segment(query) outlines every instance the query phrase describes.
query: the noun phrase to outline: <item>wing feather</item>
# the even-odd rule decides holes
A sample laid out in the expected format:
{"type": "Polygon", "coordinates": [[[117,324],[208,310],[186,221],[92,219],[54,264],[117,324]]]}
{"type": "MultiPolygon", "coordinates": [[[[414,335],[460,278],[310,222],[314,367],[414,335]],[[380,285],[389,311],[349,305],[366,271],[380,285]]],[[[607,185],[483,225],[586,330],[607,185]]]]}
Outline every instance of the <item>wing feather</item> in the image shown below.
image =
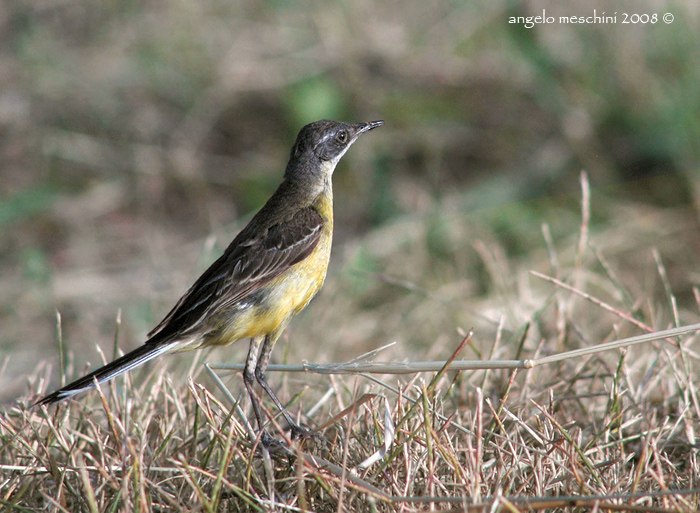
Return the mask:
{"type": "Polygon", "coordinates": [[[191,335],[201,328],[201,320],[221,309],[229,308],[247,297],[311,254],[319,242],[323,226],[323,219],[312,206],[298,211],[288,220],[271,226],[262,233],[248,235],[244,229],[234,240],[221,257],[214,262],[185,294],[157,327],[149,333],[147,344],[161,343],[191,335]]]}

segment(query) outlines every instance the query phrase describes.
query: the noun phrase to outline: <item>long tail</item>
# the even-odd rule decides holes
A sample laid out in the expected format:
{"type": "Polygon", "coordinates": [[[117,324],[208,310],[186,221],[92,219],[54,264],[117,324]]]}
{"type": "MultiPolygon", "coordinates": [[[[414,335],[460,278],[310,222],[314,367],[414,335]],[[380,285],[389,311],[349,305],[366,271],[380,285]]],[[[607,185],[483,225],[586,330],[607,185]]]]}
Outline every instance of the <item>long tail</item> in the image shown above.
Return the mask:
{"type": "Polygon", "coordinates": [[[48,405],[65,399],[92,388],[95,386],[95,379],[100,383],[110,380],[170,350],[176,342],[162,344],[145,344],[110,363],[96,370],[37,401],[34,405],[48,405]]]}

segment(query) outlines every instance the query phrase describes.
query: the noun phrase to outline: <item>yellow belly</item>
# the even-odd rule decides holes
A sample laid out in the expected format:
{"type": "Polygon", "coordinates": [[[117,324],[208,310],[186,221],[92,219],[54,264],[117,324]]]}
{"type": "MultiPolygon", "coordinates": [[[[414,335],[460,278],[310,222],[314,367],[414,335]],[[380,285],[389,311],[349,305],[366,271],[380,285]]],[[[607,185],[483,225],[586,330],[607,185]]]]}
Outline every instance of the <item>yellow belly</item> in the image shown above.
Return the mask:
{"type": "Polygon", "coordinates": [[[242,339],[269,335],[275,338],[282,332],[292,318],[306,306],[321,288],[324,282],[330,256],[332,240],[332,200],[325,202],[324,208],[319,210],[325,221],[324,230],[317,246],[307,258],[293,266],[279,277],[265,285],[256,295],[262,298],[258,303],[247,305],[244,299],[239,305],[227,312],[222,312],[210,327],[210,331],[199,340],[198,347],[230,344],[242,339]]]}
{"type": "Polygon", "coordinates": [[[331,241],[329,237],[324,237],[309,257],[291,268],[280,277],[266,285],[268,292],[267,300],[251,312],[249,325],[241,338],[258,336],[271,333],[284,328],[291,318],[305,308],[321,288],[324,282],[329,261],[331,241]]]}

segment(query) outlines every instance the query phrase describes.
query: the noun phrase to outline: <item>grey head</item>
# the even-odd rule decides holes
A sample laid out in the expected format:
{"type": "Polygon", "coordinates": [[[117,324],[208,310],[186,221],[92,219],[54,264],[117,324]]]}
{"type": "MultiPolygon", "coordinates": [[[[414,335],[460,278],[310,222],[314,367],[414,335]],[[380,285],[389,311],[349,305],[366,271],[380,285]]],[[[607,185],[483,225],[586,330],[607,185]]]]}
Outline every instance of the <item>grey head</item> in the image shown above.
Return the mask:
{"type": "Polygon", "coordinates": [[[354,142],[358,139],[360,135],[381,125],[385,122],[380,120],[366,123],[357,123],[353,124],[328,120],[320,120],[304,126],[300,131],[291,152],[290,159],[285,175],[285,177],[301,168],[321,166],[326,173],[332,174],[336,164],[354,142]]]}

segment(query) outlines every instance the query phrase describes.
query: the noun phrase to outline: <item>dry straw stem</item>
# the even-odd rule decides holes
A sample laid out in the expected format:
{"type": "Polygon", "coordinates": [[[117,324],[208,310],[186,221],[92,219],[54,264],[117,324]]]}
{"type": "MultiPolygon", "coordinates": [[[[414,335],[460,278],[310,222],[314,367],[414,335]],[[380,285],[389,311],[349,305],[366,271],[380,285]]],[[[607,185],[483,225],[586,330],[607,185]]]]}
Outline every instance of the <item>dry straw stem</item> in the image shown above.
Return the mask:
{"type": "MultiPolygon", "coordinates": [[[[273,372],[296,372],[322,374],[373,374],[396,375],[426,372],[436,372],[442,370],[457,371],[503,369],[527,369],[611,350],[680,336],[700,331],[700,323],[631,337],[539,358],[516,360],[466,360],[407,362],[376,362],[366,361],[367,355],[351,361],[340,363],[318,364],[305,362],[301,365],[269,365],[267,370],[273,372]]],[[[215,370],[242,371],[245,364],[205,364],[208,369],[215,370]]]]}

